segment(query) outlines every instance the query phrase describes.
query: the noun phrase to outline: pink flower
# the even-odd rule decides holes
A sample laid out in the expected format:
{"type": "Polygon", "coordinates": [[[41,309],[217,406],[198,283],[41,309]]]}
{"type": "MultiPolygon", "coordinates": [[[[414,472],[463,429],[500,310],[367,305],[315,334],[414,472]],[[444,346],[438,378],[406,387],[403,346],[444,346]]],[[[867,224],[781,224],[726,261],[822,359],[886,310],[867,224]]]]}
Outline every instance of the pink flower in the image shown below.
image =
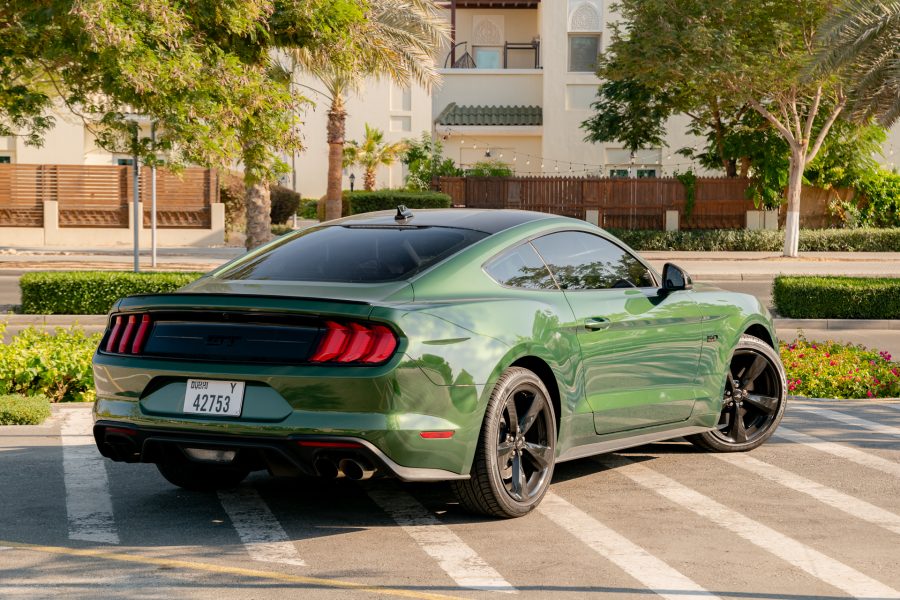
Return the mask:
{"type": "Polygon", "coordinates": [[[872,391],[870,390],[868,391],[867,392],[867,396],[870,398],[874,397],[874,395],[872,391]]]}
{"type": "Polygon", "coordinates": [[[831,356],[830,353],[826,352],[825,355],[826,359],[827,358],[831,356]]]}
{"type": "Polygon", "coordinates": [[[831,360],[829,364],[831,365],[829,366],[834,366],[838,363],[835,362],[837,361],[831,360]]]}

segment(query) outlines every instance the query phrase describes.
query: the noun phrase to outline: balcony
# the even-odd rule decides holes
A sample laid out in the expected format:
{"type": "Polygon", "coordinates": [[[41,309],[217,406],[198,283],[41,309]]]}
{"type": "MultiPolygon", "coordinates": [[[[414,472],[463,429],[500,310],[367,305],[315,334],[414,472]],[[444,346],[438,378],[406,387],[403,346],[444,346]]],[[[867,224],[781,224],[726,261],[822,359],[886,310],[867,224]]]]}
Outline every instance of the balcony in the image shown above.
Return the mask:
{"type": "Polygon", "coordinates": [[[445,71],[460,70],[539,70],[541,65],[540,17],[539,0],[455,0],[443,3],[453,33],[450,45],[444,48],[438,58],[438,66],[445,71]]]}

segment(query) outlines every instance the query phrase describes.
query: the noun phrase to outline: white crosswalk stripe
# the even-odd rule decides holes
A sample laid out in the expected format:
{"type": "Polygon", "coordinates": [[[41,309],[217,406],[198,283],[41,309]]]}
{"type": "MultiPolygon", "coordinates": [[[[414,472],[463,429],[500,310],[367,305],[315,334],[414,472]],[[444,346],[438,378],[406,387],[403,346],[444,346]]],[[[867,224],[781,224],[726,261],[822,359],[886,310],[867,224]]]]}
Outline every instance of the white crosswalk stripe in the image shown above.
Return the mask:
{"type": "Polygon", "coordinates": [[[448,527],[444,525],[412,496],[397,488],[393,489],[377,488],[368,489],[369,496],[402,527],[415,542],[459,585],[466,588],[509,593],[517,593],[516,589],[511,585],[448,527]]]}
{"type": "Polygon", "coordinates": [[[712,454],[717,458],[732,465],[743,469],[801,493],[805,494],[831,507],[900,535],[900,516],[872,504],[778,467],[744,454],[712,454]]]}
{"type": "Polygon", "coordinates": [[[254,489],[247,487],[241,487],[232,491],[219,491],[218,496],[221,503],[251,558],[256,561],[286,564],[297,566],[306,566],[305,562],[268,506],[254,489]]]}
{"type": "Polygon", "coordinates": [[[548,492],[539,507],[538,511],[596,552],[613,563],[659,596],[672,600],[683,600],[697,598],[711,599],[717,597],[689,578],[610,528],[552,492],[548,492]]]}
{"type": "Polygon", "coordinates": [[[896,477],[900,477],[900,463],[894,462],[845,444],[832,442],[780,425],[774,435],[778,437],[789,441],[807,446],[822,452],[828,453],[866,467],[871,468],[896,477]]]}
{"type": "Polygon", "coordinates": [[[119,538],[115,523],[106,467],[107,459],[98,453],[92,433],[93,420],[90,409],[80,408],[66,409],[61,425],[61,438],[68,524],[68,537],[74,540],[118,544],[119,538]]]}
{"type": "Polygon", "coordinates": [[[651,469],[622,457],[608,457],[599,460],[607,466],[616,467],[615,471],[648,489],[736,534],[744,539],[820,580],[857,598],[883,598],[900,599],[900,592],[798,541],[791,538],[651,469]]]}
{"type": "Polygon", "coordinates": [[[841,412],[829,409],[804,405],[793,405],[792,409],[816,414],[825,418],[875,432],[884,435],[895,437],[900,437],[900,427],[896,427],[883,424],[861,418],[841,412]]]}

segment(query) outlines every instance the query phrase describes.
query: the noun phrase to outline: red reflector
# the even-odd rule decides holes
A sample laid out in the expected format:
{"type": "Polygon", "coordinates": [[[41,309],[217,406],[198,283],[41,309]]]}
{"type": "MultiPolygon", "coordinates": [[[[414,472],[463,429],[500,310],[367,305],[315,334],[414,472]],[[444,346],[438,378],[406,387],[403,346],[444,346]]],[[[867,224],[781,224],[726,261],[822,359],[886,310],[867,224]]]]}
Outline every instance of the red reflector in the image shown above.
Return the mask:
{"type": "Polygon", "coordinates": [[[137,432],[131,429],[116,427],[108,427],[104,429],[106,434],[121,434],[129,436],[134,436],[137,432]]]}
{"type": "Polygon", "coordinates": [[[126,326],[118,346],[118,353],[125,353],[130,341],[136,322],[136,315],[129,315],[126,326]]]}
{"type": "Polygon", "coordinates": [[[141,322],[136,334],[131,350],[132,354],[137,354],[142,351],[144,342],[146,341],[151,323],[150,316],[146,314],[141,317],[141,322]]]}
{"type": "Polygon", "coordinates": [[[337,362],[345,363],[357,361],[370,352],[375,338],[373,331],[362,325],[355,323],[350,323],[351,336],[345,351],[341,355],[336,358],[337,362]]]}
{"type": "Polygon", "coordinates": [[[333,442],[329,441],[299,440],[297,442],[298,446],[307,447],[330,448],[361,448],[362,444],[355,442],[351,442],[337,441],[333,442]]]}
{"type": "Polygon", "coordinates": [[[389,358],[395,352],[397,345],[397,341],[392,331],[383,325],[375,325],[373,331],[375,341],[369,354],[363,357],[362,361],[368,363],[379,363],[389,358]]]}
{"type": "Polygon", "coordinates": [[[331,360],[338,356],[343,350],[350,337],[350,332],[348,328],[335,322],[327,321],[326,326],[328,330],[326,334],[320,343],[317,350],[310,360],[314,362],[323,362],[331,360]]]}
{"type": "Polygon", "coordinates": [[[118,315],[114,320],[114,324],[106,345],[105,350],[107,352],[115,352],[119,336],[121,332],[123,317],[118,315]]]}
{"type": "Polygon", "coordinates": [[[427,439],[446,439],[450,438],[454,435],[455,431],[451,430],[449,431],[424,431],[420,432],[420,437],[427,439]]]}

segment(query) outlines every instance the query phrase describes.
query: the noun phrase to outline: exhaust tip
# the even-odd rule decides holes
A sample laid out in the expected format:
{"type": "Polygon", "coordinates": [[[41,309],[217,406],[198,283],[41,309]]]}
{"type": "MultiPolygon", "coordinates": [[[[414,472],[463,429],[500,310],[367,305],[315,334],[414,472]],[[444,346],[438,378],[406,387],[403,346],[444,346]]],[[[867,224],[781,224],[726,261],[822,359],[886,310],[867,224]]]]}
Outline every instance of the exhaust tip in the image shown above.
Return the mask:
{"type": "Polygon", "coordinates": [[[314,464],[314,468],[319,476],[326,479],[336,479],[339,474],[338,466],[331,460],[326,458],[318,458],[314,464]]]}
{"type": "Polygon", "coordinates": [[[354,459],[345,458],[340,461],[339,466],[340,469],[349,479],[357,481],[370,479],[375,473],[375,469],[354,459]]]}

